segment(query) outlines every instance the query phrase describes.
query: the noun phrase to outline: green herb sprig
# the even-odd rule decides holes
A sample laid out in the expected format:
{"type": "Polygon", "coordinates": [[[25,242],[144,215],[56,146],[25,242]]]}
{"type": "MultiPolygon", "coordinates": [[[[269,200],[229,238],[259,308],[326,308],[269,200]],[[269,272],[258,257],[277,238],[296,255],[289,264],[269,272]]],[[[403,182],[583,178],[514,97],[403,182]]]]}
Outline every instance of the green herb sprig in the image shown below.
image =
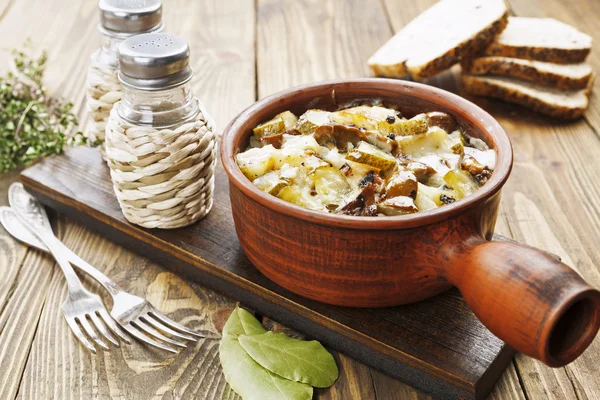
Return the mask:
{"type": "Polygon", "coordinates": [[[72,112],[72,103],[48,95],[42,83],[47,60],[47,54],[44,50],[38,57],[32,57],[27,49],[31,45],[27,42],[24,50],[13,50],[13,71],[8,72],[6,76],[0,78],[0,174],[9,171],[21,165],[28,165],[39,158],[53,154],[61,153],[67,144],[76,144],[85,143],[86,139],[81,132],[73,132],[77,122],[77,118],[72,112]]]}

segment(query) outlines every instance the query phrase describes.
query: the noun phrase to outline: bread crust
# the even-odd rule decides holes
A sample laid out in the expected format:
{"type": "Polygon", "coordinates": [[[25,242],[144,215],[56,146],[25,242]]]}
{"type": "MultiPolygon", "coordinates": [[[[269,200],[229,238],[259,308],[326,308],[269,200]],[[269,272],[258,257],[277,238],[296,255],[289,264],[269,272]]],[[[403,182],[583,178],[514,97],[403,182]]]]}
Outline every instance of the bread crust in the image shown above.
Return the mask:
{"type": "Polygon", "coordinates": [[[445,53],[423,65],[407,67],[406,61],[394,64],[381,64],[369,62],[370,67],[376,76],[396,78],[409,77],[415,80],[421,80],[435,75],[448,69],[462,60],[466,58],[473,57],[485,50],[504,29],[508,23],[508,10],[498,19],[460,44],[456,47],[450,49],[445,53]]]}
{"type": "Polygon", "coordinates": [[[501,18],[495,21],[487,27],[456,47],[449,50],[442,55],[422,66],[408,68],[408,71],[413,79],[420,80],[433,76],[446,70],[465,59],[476,55],[488,47],[493,41],[506,27],[508,23],[508,11],[501,16],[501,18]]]}
{"type": "Polygon", "coordinates": [[[485,55],[509,57],[525,59],[562,64],[571,64],[584,62],[590,52],[591,48],[569,49],[539,47],[515,46],[508,45],[497,42],[492,42],[485,51],[485,55]]]}
{"type": "Polygon", "coordinates": [[[485,57],[465,60],[462,64],[463,72],[474,75],[496,75],[513,77],[540,84],[546,86],[567,90],[576,90],[583,89],[587,87],[592,76],[592,72],[582,77],[576,78],[562,75],[548,71],[539,70],[535,66],[518,63],[513,62],[510,58],[502,59],[492,59],[485,57]]]}
{"type": "MultiPolygon", "coordinates": [[[[476,95],[491,97],[518,104],[545,115],[562,119],[576,119],[581,117],[588,105],[577,107],[567,107],[548,103],[540,99],[523,92],[487,81],[485,78],[463,74],[461,77],[462,88],[467,92],[476,95]]],[[[589,94],[589,86],[586,94],[589,94]]]]}

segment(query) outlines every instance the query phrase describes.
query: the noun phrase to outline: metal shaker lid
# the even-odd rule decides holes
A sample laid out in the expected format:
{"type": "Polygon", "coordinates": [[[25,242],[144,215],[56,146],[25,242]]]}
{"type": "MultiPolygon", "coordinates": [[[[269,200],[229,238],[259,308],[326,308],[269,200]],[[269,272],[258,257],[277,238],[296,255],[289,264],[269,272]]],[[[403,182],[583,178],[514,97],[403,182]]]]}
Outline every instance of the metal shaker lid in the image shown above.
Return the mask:
{"type": "Polygon", "coordinates": [[[149,33],[130,37],[119,44],[119,62],[120,68],[119,79],[123,85],[144,90],[157,90],[166,89],[189,81],[192,76],[192,71],[189,65],[190,50],[186,41],[178,36],[161,33],[149,33]]]}
{"type": "Polygon", "coordinates": [[[101,21],[100,28],[106,33],[116,35],[122,34],[129,35],[153,31],[162,28],[162,7],[161,0],[99,0],[99,6],[101,17],[101,21]]]}

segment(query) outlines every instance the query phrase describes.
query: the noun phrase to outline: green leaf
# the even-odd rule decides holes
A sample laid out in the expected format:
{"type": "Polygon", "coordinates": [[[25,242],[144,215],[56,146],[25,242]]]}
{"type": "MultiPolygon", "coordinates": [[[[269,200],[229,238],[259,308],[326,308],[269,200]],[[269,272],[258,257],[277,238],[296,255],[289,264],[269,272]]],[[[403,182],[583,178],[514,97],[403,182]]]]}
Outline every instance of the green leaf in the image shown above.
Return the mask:
{"type": "Polygon", "coordinates": [[[312,400],[313,388],[305,384],[288,380],[270,372],[263,368],[250,357],[242,347],[237,338],[228,334],[224,334],[219,349],[220,360],[226,380],[233,390],[237,393],[245,400],[312,400]]]}
{"type": "Polygon", "coordinates": [[[265,333],[266,331],[258,320],[250,313],[244,309],[236,306],[223,328],[223,335],[227,334],[236,336],[243,335],[253,335],[265,333]]]}
{"type": "Polygon", "coordinates": [[[268,370],[284,378],[322,388],[331,386],[338,377],[339,372],[334,357],[317,341],[304,341],[291,338],[283,333],[266,332],[268,333],[249,336],[239,336],[239,343],[252,359],[268,370]]]}

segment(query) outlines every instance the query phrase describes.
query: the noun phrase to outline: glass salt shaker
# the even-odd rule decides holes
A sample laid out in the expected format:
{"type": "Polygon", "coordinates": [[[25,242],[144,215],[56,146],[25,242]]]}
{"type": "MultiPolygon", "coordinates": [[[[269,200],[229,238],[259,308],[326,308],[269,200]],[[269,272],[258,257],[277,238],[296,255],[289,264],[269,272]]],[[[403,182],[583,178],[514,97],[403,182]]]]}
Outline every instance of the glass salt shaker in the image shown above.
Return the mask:
{"type": "Polygon", "coordinates": [[[105,126],[113,104],[120,100],[122,91],[117,75],[118,71],[118,45],[127,38],[140,33],[159,32],[163,30],[162,15],[162,6],[160,0],[100,0],[99,5],[101,20],[98,28],[102,36],[102,46],[91,55],[86,87],[87,108],[90,115],[90,121],[86,136],[90,142],[102,145],[101,149],[104,158],[103,144],[105,137],[105,126]]]}
{"type": "Polygon", "coordinates": [[[176,228],[192,224],[207,214],[212,208],[217,145],[214,124],[198,99],[194,97],[191,88],[192,71],[189,65],[189,47],[185,40],[173,35],[153,33],[134,36],[123,41],[119,47],[119,79],[123,89],[122,99],[113,106],[106,128],[106,156],[115,193],[124,215],[128,221],[146,228],[176,228]]]}

